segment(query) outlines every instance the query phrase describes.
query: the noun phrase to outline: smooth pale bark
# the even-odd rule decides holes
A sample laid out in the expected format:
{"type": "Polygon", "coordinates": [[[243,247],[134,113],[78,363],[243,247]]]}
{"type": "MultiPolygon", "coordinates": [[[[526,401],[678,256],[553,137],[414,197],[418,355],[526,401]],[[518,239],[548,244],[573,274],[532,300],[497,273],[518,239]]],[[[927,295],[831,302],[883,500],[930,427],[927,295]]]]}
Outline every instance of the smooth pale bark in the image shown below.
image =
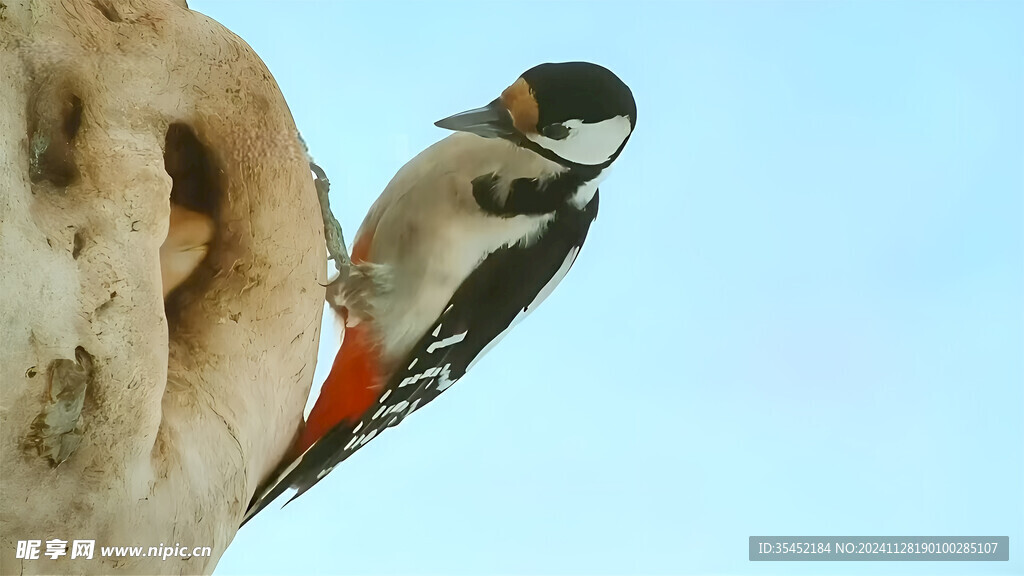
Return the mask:
{"type": "Polygon", "coordinates": [[[326,278],[323,225],[306,158],[284,99],[266,67],[245,43],[214,21],[172,0],[0,0],[0,574],[70,573],[209,574],[234,535],[251,494],[279,462],[296,433],[314,369],[326,278]],[[171,201],[212,217],[215,237],[197,270],[163,302],[159,249],[167,236],[171,201]],[[211,546],[211,558],[100,558],[100,546],[160,546],[211,546]],[[17,544],[24,540],[43,540],[38,561],[16,559],[17,544]],[[72,540],[95,540],[93,560],[69,559],[72,540]],[[45,556],[47,539],[68,541],[68,554],[55,560],[45,556]]]}

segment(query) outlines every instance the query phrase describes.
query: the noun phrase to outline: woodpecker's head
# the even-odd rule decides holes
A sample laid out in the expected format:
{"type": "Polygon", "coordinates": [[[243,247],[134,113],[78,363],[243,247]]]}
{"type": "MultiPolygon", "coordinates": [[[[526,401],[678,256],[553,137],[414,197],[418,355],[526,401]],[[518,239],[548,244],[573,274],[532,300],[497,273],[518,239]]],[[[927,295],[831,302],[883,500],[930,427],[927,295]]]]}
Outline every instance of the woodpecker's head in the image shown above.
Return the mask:
{"type": "Polygon", "coordinates": [[[601,66],[586,62],[543,63],[525,72],[496,99],[486,106],[451,116],[435,123],[438,127],[474,133],[481,136],[503,138],[567,166],[603,167],[611,164],[623,149],[636,123],[636,106],[631,91],[615,74],[601,66]]]}

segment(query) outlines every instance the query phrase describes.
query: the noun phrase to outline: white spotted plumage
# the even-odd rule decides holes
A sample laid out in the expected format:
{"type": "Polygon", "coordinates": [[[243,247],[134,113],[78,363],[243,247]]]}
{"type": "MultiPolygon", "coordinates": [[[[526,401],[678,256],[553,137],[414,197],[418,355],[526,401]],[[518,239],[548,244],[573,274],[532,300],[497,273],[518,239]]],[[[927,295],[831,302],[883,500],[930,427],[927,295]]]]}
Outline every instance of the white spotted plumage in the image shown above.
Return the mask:
{"type": "MultiPolygon", "coordinates": [[[[463,332],[437,341],[429,345],[426,352],[432,353],[438,349],[453,345],[463,341],[467,334],[467,332],[463,332]]],[[[438,328],[440,328],[439,324],[438,328]]]]}

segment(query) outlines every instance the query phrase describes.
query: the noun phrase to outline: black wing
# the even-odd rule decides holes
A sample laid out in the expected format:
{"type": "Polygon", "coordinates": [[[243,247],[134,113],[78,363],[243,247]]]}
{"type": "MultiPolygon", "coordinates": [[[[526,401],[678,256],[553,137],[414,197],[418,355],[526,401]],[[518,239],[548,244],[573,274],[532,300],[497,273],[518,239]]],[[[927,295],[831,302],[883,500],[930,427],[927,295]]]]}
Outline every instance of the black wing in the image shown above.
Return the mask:
{"type": "Polygon", "coordinates": [[[476,360],[521,319],[539,305],[561,280],[575,261],[598,211],[599,197],[597,192],[583,211],[566,206],[558,210],[540,238],[525,248],[516,246],[499,249],[484,259],[455,292],[445,310],[431,328],[417,343],[408,357],[387,382],[376,410],[370,410],[357,422],[346,421],[336,426],[306,451],[300,462],[277,483],[269,493],[255,499],[246,515],[246,521],[289,487],[299,488],[292,501],[313,486],[336,466],[387,428],[398,425],[410,414],[433,400],[461,378],[476,360]]]}

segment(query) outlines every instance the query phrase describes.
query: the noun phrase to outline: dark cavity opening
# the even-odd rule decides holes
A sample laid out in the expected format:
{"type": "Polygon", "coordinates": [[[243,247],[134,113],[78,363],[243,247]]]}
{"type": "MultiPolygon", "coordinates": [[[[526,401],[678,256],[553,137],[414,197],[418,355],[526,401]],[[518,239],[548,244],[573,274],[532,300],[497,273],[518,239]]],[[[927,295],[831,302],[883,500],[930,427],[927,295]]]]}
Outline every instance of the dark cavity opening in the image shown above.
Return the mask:
{"type": "Polygon", "coordinates": [[[30,137],[30,180],[34,183],[48,181],[59,187],[67,187],[77,179],[78,171],[74,158],[74,141],[82,125],[83,113],[83,102],[76,94],[67,94],[59,104],[60,119],[50,117],[42,110],[43,106],[36,104],[30,137]]]}
{"type": "Polygon", "coordinates": [[[73,244],[72,255],[74,259],[78,259],[85,242],[84,234],[80,231],[76,231],[73,240],[73,244]]]}
{"type": "Polygon", "coordinates": [[[93,4],[103,15],[108,21],[115,22],[121,22],[122,18],[121,17],[109,0],[94,0],[93,4]]]}
{"type": "Polygon", "coordinates": [[[165,169],[172,179],[170,202],[188,210],[209,216],[214,224],[214,237],[210,240],[208,254],[188,279],[172,291],[165,299],[165,309],[170,327],[173,329],[181,310],[194,300],[214,274],[210,262],[217,245],[216,223],[219,215],[219,207],[223,192],[218,170],[212,154],[208,147],[201,142],[191,127],[181,122],[169,125],[166,136],[164,153],[165,169]]]}
{"type": "Polygon", "coordinates": [[[173,183],[170,198],[172,202],[191,210],[212,216],[216,216],[215,212],[220,200],[220,186],[215,166],[208,148],[198,139],[191,127],[181,123],[170,124],[166,135],[164,159],[166,172],[171,176],[173,183]]]}
{"type": "Polygon", "coordinates": [[[68,99],[65,105],[65,112],[63,126],[63,130],[66,141],[70,142],[74,140],[81,126],[82,121],[83,107],[82,101],[77,95],[71,94],[68,99]]]}

